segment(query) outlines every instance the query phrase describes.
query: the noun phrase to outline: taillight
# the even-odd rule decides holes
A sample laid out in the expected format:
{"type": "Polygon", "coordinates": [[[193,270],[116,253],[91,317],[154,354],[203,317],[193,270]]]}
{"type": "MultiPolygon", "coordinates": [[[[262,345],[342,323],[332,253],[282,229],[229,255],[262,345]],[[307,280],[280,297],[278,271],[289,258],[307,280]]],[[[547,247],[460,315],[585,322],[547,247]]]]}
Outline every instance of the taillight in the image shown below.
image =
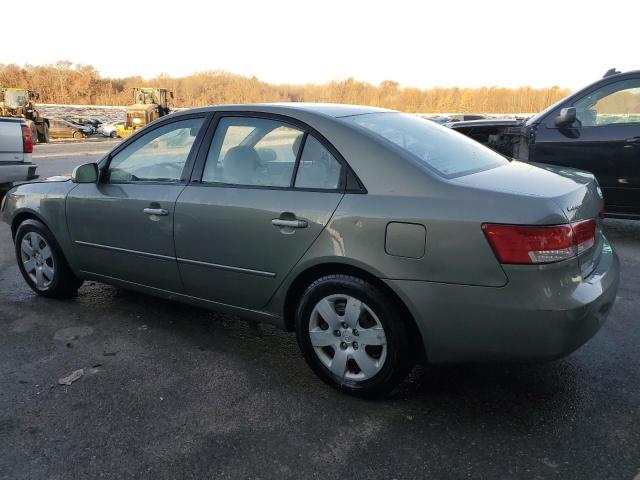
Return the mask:
{"type": "Polygon", "coordinates": [[[29,126],[22,124],[21,126],[22,130],[23,148],[23,153],[33,153],[33,139],[32,132],[29,126]]]}
{"type": "Polygon", "coordinates": [[[587,250],[593,246],[595,242],[596,224],[594,220],[587,220],[571,224],[572,228],[574,232],[577,252],[579,254],[587,250]]]}
{"type": "Polygon", "coordinates": [[[482,229],[499,261],[504,264],[540,264],[556,262],[574,257],[592,247],[595,241],[596,224],[594,220],[587,220],[570,224],[547,226],[536,226],[489,224],[483,224],[482,229]]]}

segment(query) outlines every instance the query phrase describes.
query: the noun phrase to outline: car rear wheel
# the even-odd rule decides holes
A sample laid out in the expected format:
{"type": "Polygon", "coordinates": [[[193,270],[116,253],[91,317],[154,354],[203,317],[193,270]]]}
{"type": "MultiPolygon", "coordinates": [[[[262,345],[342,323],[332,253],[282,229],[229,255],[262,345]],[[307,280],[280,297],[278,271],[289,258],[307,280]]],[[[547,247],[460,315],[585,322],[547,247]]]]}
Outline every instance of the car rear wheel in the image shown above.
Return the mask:
{"type": "Polygon", "coordinates": [[[33,143],[37,143],[39,142],[39,138],[36,123],[30,120],[26,120],[32,133],[32,139],[33,143]]]}
{"type": "Polygon", "coordinates": [[[116,131],[112,131],[110,134],[110,138],[115,138],[117,137],[117,133],[116,131]]]}
{"type": "Polygon", "coordinates": [[[42,126],[42,133],[38,135],[38,143],[49,143],[49,132],[48,125],[49,124],[45,123],[42,126]]]}
{"type": "Polygon", "coordinates": [[[73,134],[73,138],[77,140],[78,140],[82,139],[84,135],[79,131],[75,131],[73,134]]]}
{"type": "Polygon", "coordinates": [[[329,275],[316,280],[305,291],[296,312],[296,329],[299,346],[307,362],[318,376],[332,386],[347,393],[368,397],[378,397],[390,393],[405,377],[412,366],[411,350],[404,319],[399,316],[401,309],[378,288],[362,279],[347,275],[329,275]]]}
{"type": "Polygon", "coordinates": [[[20,270],[27,284],[37,293],[44,296],[55,298],[62,298],[75,295],[82,282],[74,275],[53,235],[45,225],[35,220],[27,220],[18,227],[15,239],[15,251],[20,270]]]}

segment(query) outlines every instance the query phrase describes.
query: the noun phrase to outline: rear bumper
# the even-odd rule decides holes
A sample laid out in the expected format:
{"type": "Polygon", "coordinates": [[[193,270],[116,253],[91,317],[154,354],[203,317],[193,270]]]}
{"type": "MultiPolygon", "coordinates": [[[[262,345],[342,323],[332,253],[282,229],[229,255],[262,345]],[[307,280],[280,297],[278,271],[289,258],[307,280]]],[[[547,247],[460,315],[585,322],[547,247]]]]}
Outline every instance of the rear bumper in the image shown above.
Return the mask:
{"type": "Polygon", "coordinates": [[[566,266],[550,265],[540,267],[533,273],[517,266],[506,269],[510,281],[504,287],[496,288],[397,280],[385,280],[403,299],[415,318],[422,335],[428,360],[433,363],[451,362],[514,361],[531,361],[550,360],[568,355],[592,337],[600,328],[606,319],[616,297],[619,279],[619,260],[606,239],[598,263],[588,277],[567,274],[567,271],[580,271],[566,266]]]}
{"type": "Polygon", "coordinates": [[[30,163],[20,162],[18,163],[4,164],[0,163],[0,184],[32,180],[39,177],[36,173],[37,165],[30,163]]]}

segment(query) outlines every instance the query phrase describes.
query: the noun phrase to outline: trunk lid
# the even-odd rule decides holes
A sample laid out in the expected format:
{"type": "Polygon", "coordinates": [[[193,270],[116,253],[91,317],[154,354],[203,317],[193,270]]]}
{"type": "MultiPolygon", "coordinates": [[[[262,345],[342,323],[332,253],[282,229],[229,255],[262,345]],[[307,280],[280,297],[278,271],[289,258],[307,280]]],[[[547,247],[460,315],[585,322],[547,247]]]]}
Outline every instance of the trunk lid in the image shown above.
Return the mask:
{"type": "Polygon", "coordinates": [[[568,223],[574,223],[586,220],[594,220],[596,224],[596,233],[594,246],[581,253],[578,257],[583,277],[591,273],[595,267],[603,246],[603,240],[601,232],[602,224],[599,215],[603,207],[603,198],[595,177],[590,173],[566,167],[560,167],[511,161],[508,165],[457,178],[453,182],[472,187],[543,198],[552,200],[562,211],[568,223]]]}

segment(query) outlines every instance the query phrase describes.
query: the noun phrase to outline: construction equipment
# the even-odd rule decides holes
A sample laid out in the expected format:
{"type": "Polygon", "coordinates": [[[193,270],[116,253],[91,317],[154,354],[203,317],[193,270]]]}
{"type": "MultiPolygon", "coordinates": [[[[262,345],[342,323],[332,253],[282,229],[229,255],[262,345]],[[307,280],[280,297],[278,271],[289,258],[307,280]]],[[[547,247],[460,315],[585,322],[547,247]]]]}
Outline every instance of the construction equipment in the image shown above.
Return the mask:
{"type": "Polygon", "coordinates": [[[133,98],[134,104],[127,107],[126,115],[124,124],[117,124],[116,130],[119,137],[126,137],[130,135],[140,128],[157,119],[170,113],[169,98],[173,98],[173,92],[163,88],[133,88],[133,98]]]}
{"type": "Polygon", "coordinates": [[[40,97],[37,92],[21,88],[1,88],[0,91],[2,97],[0,103],[0,116],[21,117],[25,119],[32,132],[33,139],[45,144],[49,142],[49,120],[41,115],[35,108],[35,101],[40,97]]]}

